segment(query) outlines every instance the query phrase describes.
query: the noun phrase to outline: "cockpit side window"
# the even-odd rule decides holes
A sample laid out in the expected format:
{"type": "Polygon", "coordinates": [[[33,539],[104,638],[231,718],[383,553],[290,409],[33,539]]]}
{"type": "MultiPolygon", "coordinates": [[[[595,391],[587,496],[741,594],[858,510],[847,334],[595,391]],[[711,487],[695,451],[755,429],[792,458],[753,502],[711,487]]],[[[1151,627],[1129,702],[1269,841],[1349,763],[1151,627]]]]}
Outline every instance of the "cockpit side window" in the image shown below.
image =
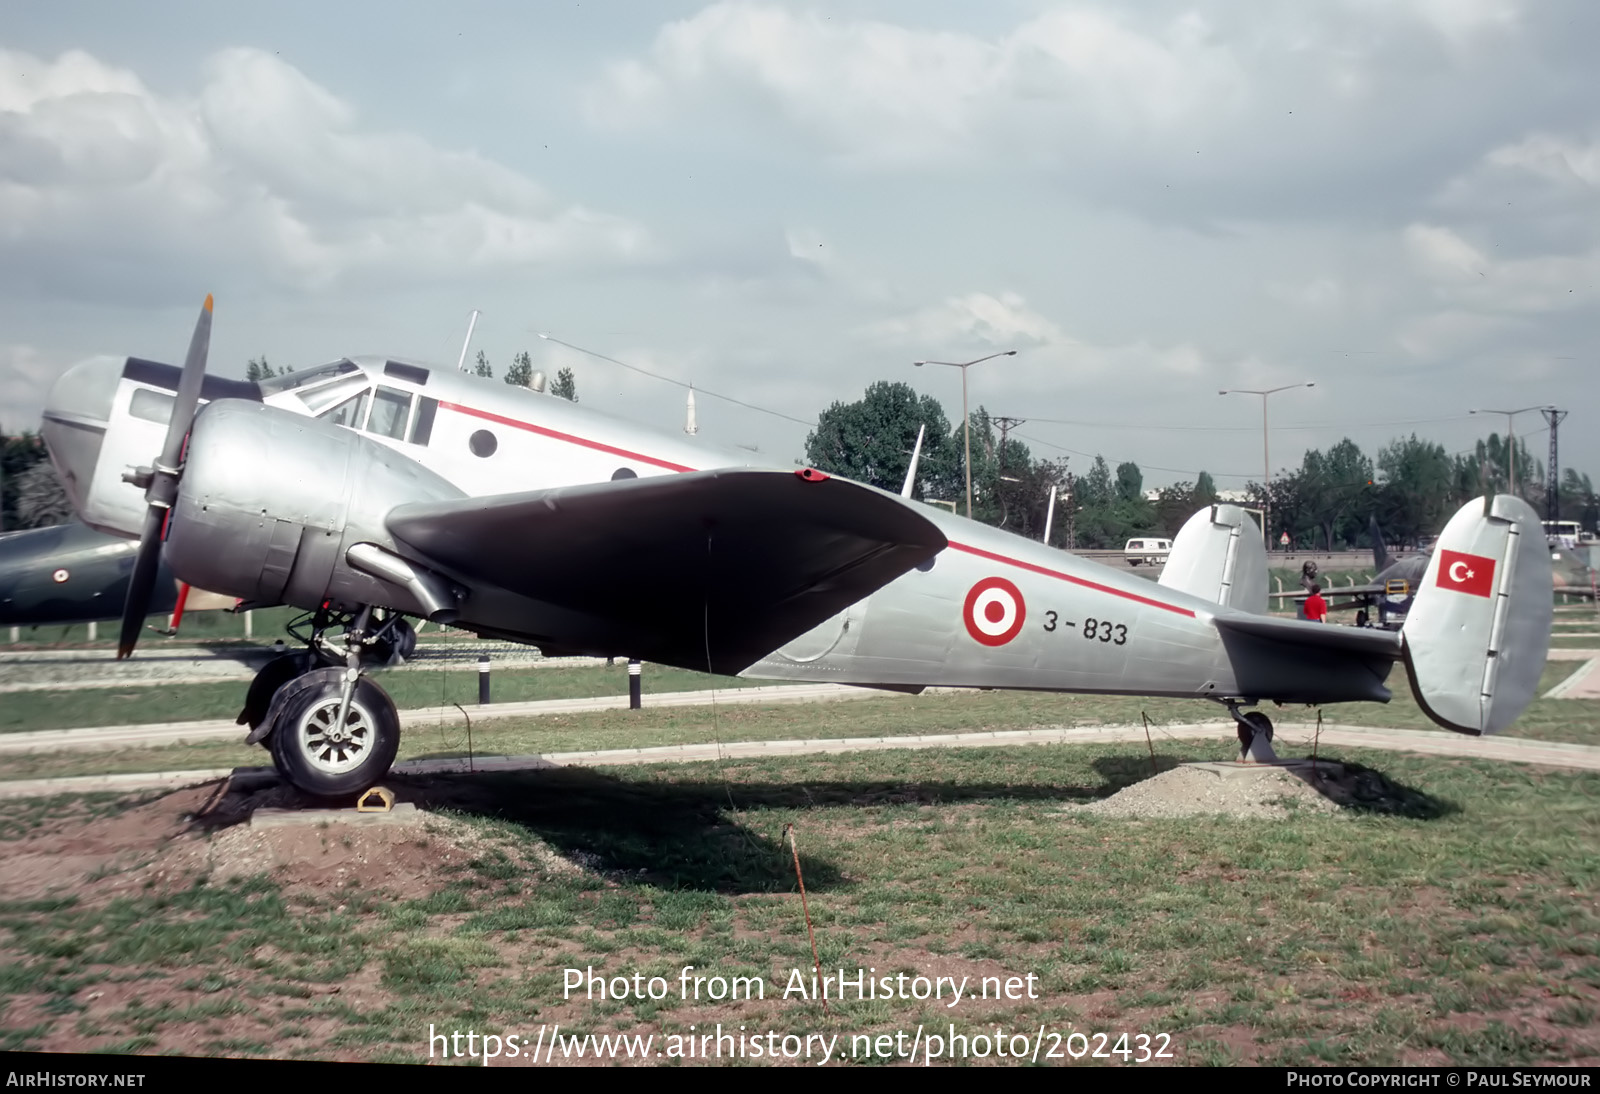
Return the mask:
{"type": "Polygon", "coordinates": [[[292,371],[260,381],[259,386],[264,397],[308,385],[342,375],[359,372],[358,366],[346,358],[340,361],[320,366],[300,372],[292,371]]]}
{"type": "Polygon", "coordinates": [[[295,394],[313,416],[319,416],[328,408],[345,401],[352,396],[369,388],[365,375],[357,374],[310,389],[298,391],[295,394]]]}
{"type": "Polygon", "coordinates": [[[411,393],[385,387],[378,387],[367,427],[368,432],[398,440],[404,439],[409,418],[412,399],[411,393]]]}
{"type": "Polygon", "coordinates": [[[330,423],[360,430],[364,424],[370,400],[370,390],[364,390],[316,416],[330,423]]]}

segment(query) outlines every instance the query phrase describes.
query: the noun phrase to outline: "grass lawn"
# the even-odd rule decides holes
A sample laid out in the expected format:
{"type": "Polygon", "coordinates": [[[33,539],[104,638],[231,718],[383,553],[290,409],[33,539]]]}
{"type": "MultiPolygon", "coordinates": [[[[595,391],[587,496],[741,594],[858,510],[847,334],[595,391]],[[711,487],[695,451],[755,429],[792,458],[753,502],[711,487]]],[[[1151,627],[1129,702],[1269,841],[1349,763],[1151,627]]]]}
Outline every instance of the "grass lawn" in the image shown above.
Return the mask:
{"type": "MultiPolygon", "coordinates": [[[[0,733],[78,727],[131,725],[235,718],[242,707],[248,679],[215,683],[165,686],[141,686],[17,692],[0,696],[0,733]]],[[[497,669],[490,675],[494,702],[628,695],[627,663],[619,662],[614,666],[497,669]]],[[[477,671],[445,670],[426,660],[374,675],[402,710],[478,703],[477,671]]],[[[643,667],[644,694],[756,686],[771,683],[649,665],[643,667]]]]}
{"type": "MultiPolygon", "coordinates": [[[[292,862],[267,874],[156,875],[110,893],[8,900],[0,908],[0,1047],[425,1061],[429,1028],[532,1037],[557,1022],[565,1034],[650,1034],[658,1051],[694,1027],[841,1035],[839,1051],[866,1050],[856,1036],[915,1032],[1090,1034],[1166,1034],[1175,1064],[1520,1064],[1600,1061],[1599,775],[1351,750],[1346,753],[1408,790],[1399,812],[1301,813],[1283,822],[1115,820],[1076,809],[1146,775],[1143,747],[1055,747],[897,753],[431,779],[408,790],[465,829],[419,834],[395,860],[470,848],[404,896],[292,862]],[[812,957],[784,829],[794,824],[822,968],[958,977],[1035,977],[1036,998],[929,1002],[782,999],[793,969],[808,982],[812,957]],[[660,975],[674,990],[660,1001],[564,999],[564,969],[591,967],[607,976],[660,975]],[[759,977],[765,999],[715,1002],[677,997],[684,965],[706,975],[759,977]]],[[[0,839],[34,838],[98,812],[102,824],[131,825],[163,801],[92,799],[0,803],[0,839]]],[[[1161,745],[1162,766],[1216,751],[1202,742],[1161,745]]],[[[323,829],[321,855],[351,854],[352,837],[323,829]]],[[[216,848],[247,848],[242,829],[213,835],[216,848]]]]}
{"type": "MultiPolygon", "coordinates": [[[[477,722],[471,746],[474,754],[525,754],[715,742],[897,736],[1108,724],[1139,724],[1142,712],[1148,715],[1158,742],[1163,724],[1217,720],[1219,740],[1234,738],[1223,709],[1206,701],[996,691],[884,697],[820,703],[650,708],[647,695],[644,709],[589,712],[477,722]]],[[[271,763],[265,749],[224,742],[105,751],[7,754],[1,778],[13,779],[128,772],[182,770],[271,763]]],[[[1508,735],[1600,746],[1600,700],[1536,699],[1508,735]]],[[[1338,723],[1429,730],[1438,729],[1417,707],[1400,669],[1400,689],[1389,704],[1363,703],[1324,707],[1324,719],[1338,723]]],[[[456,725],[410,729],[402,737],[399,758],[466,756],[466,730],[456,725]]],[[[1542,694],[1576,670],[1582,662],[1550,662],[1539,687],[1542,694]]],[[[1270,710],[1276,722],[1314,721],[1316,711],[1305,708],[1270,710]]]]}

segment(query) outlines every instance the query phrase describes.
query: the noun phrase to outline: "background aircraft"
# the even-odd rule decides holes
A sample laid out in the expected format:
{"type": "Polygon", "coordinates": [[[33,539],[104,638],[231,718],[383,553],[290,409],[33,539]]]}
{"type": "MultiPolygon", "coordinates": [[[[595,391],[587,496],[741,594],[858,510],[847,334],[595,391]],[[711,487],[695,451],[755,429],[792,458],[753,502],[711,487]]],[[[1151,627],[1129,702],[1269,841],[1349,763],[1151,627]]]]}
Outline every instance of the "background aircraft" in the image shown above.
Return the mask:
{"type": "MultiPolygon", "coordinates": [[[[75,523],[0,534],[0,625],[32,626],[118,619],[123,613],[138,543],[75,523]]],[[[164,563],[159,566],[148,603],[148,614],[177,615],[182,587],[164,563]]],[[[202,603],[198,594],[185,598],[188,609],[233,607],[233,601],[202,603]]]]}
{"type": "MultiPolygon", "coordinates": [[[[1430,563],[1434,545],[1430,543],[1414,554],[1391,561],[1374,518],[1369,524],[1373,546],[1375,577],[1365,584],[1347,586],[1321,585],[1330,611],[1357,611],[1358,625],[1367,625],[1375,616],[1378,627],[1397,626],[1410,609],[1430,563]]],[[[1594,597],[1595,573],[1589,562],[1588,549],[1548,543],[1551,562],[1553,592],[1584,597],[1594,597]]],[[[1271,600],[1291,599],[1300,604],[1310,595],[1310,584],[1320,582],[1316,562],[1308,560],[1303,566],[1300,591],[1271,593],[1271,600]]]]}
{"type": "Polygon", "coordinates": [[[1474,734],[1506,727],[1534,696],[1550,635],[1549,562],[1531,510],[1510,496],[1472,502],[1451,519],[1438,553],[1471,561],[1470,571],[1430,566],[1404,633],[1326,627],[1266,617],[1266,553],[1242,509],[1215,505],[1185,524],[1158,585],[881,491],[812,471],[761,471],[679,434],[654,434],[567,401],[456,372],[378,358],[342,361],[255,385],[209,380],[203,374],[212,312],[208,297],[182,371],[139,359],[81,364],[56,383],[41,432],[77,511],[92,527],[141,537],[119,652],[132,652],[162,549],[178,577],[258,606],[286,603],[310,612],[306,653],[277,660],[253,682],[244,715],[288,782],[326,797],[363,791],[386,773],[399,744],[399,716],[368,674],[406,641],[408,614],[559,652],[622,654],[687,668],[781,679],[824,679],[913,692],[934,684],[1198,697],[1224,704],[1251,743],[1264,746],[1272,728],[1257,704],[1387,700],[1387,672],[1403,659],[1426,712],[1445,727],[1474,734]]]}
{"type": "Polygon", "coordinates": [[[1403,620],[1414,602],[1415,594],[1429,566],[1433,549],[1429,548],[1391,562],[1377,523],[1374,517],[1369,523],[1373,547],[1375,577],[1366,584],[1350,586],[1331,586],[1321,579],[1315,561],[1310,559],[1302,566],[1301,591],[1272,593],[1269,597],[1274,600],[1291,599],[1302,605],[1314,583],[1321,584],[1330,612],[1354,610],[1363,614],[1358,616],[1358,625],[1365,625],[1376,614],[1378,627],[1389,627],[1392,619],[1403,620]]]}

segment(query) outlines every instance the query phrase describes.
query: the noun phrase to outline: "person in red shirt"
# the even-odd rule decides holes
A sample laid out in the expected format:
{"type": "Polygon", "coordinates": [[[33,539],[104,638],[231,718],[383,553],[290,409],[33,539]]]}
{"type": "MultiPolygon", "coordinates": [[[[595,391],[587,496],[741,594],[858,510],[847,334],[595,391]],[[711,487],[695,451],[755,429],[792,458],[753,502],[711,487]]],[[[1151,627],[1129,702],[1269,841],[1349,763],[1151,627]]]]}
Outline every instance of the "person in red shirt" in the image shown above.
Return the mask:
{"type": "Polygon", "coordinates": [[[1305,600],[1304,607],[1305,617],[1310,621],[1321,623],[1325,623],[1327,614],[1327,604],[1320,594],[1321,590],[1319,584],[1313,584],[1310,591],[1311,595],[1305,600]]]}

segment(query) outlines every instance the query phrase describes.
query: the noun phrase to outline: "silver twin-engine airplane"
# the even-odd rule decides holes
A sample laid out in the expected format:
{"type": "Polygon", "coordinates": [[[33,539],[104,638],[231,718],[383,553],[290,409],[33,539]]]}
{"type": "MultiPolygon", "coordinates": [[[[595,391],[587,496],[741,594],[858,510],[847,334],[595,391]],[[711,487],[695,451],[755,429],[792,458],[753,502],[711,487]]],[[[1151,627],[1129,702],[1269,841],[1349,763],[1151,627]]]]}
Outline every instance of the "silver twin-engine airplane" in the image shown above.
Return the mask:
{"type": "Polygon", "coordinates": [[[393,703],[367,673],[404,655],[415,639],[407,616],[537,645],[546,652],[628,656],[691,669],[783,680],[828,681],[914,692],[933,685],[1194,697],[1226,705],[1247,748],[1265,750],[1272,724],[1254,705],[1386,701],[1392,664],[1404,659],[1421,706],[1441,726],[1475,735],[1508,727],[1534,696],[1547,654],[1552,609],[1550,563],[1538,517],[1523,501],[1501,495],[1465,505],[1444,530],[1402,632],[1303,623],[1266,615],[1266,557],[1259,533],[1242,509],[1221,504],[1194,515],[1179,534],[1158,584],[880,490],[809,470],[764,470],[683,437],[648,431],[558,398],[461,373],[381,358],[350,359],[256,384],[205,376],[212,307],[208,297],[183,370],[134,358],[76,366],[54,385],[41,427],[53,460],[85,524],[141,541],[124,617],[120,657],[134,649],[162,553],[176,578],[259,607],[288,604],[312,613],[304,652],[276,660],[253,681],[241,716],[288,782],[316,797],[360,793],[383,778],[398,751],[399,722],[393,703]]]}

